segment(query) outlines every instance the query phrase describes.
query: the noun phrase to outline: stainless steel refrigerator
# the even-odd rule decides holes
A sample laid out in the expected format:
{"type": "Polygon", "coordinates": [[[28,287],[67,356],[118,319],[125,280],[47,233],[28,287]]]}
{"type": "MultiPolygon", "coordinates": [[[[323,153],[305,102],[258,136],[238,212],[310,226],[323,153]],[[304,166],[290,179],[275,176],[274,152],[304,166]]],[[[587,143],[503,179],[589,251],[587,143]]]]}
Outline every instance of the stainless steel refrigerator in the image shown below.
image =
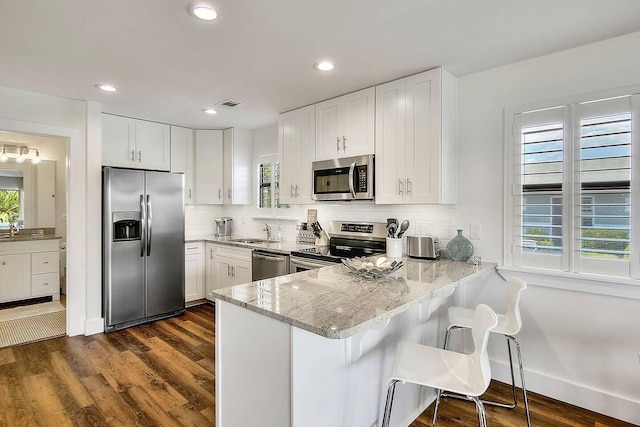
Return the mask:
{"type": "Polygon", "coordinates": [[[142,323],[183,313],[185,306],[184,275],[184,175],[163,172],[103,167],[103,313],[105,321],[105,333],[142,323]]]}

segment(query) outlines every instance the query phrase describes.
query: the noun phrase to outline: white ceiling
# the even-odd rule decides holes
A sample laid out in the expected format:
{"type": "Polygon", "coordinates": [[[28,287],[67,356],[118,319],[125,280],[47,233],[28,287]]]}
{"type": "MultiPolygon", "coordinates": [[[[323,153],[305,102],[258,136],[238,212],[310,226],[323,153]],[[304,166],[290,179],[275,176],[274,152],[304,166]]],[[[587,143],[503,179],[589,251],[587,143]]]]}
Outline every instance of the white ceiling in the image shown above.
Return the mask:
{"type": "Polygon", "coordinates": [[[441,66],[459,76],[640,30],[640,1],[636,0],[285,0],[210,0],[222,11],[220,19],[210,22],[196,20],[186,12],[187,0],[4,0],[0,6],[0,85],[70,98],[101,102],[106,112],[194,128],[222,128],[235,126],[253,129],[276,122],[276,114],[427,69],[441,66]],[[246,102],[232,110],[220,108],[218,117],[206,116],[200,111],[228,98],[246,102]],[[336,63],[336,70],[322,74],[311,67],[322,58],[329,58],[336,63]],[[111,82],[121,90],[114,94],[99,93],[93,86],[99,82],[111,82]]]}

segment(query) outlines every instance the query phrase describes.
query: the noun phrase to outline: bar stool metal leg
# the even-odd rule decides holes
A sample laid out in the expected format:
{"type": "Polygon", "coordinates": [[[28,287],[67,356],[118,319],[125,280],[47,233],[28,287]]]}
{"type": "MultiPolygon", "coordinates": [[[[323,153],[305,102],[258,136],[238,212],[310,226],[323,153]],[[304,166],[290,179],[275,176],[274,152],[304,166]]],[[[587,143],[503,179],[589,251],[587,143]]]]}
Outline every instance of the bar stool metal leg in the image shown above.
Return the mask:
{"type": "Polygon", "coordinates": [[[511,340],[515,343],[517,352],[518,360],[520,371],[521,381],[523,396],[525,406],[525,410],[527,418],[527,426],[531,427],[530,414],[527,394],[525,382],[524,370],[522,361],[522,357],[519,342],[515,337],[507,335],[507,338],[511,340]]]}
{"type": "Polygon", "coordinates": [[[388,427],[389,425],[392,406],[393,398],[395,391],[395,386],[400,381],[395,379],[390,381],[388,389],[383,418],[381,427],[388,427]]]}
{"type": "Polygon", "coordinates": [[[466,398],[473,401],[476,405],[477,412],[478,416],[479,424],[482,427],[487,427],[486,419],[486,415],[484,406],[482,402],[479,398],[471,396],[466,396],[466,398]]]}
{"type": "Polygon", "coordinates": [[[436,398],[432,423],[432,427],[436,427],[437,423],[437,419],[439,408],[441,398],[442,390],[437,388],[436,393],[436,398]]]}

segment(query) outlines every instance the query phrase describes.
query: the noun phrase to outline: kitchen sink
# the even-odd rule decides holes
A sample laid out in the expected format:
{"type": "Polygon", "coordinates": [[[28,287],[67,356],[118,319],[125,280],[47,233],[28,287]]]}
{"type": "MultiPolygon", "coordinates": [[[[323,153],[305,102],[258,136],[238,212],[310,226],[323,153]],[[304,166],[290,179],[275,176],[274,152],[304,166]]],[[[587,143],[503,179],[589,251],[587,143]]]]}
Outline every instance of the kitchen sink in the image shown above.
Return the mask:
{"type": "Polygon", "coordinates": [[[265,239],[255,238],[239,238],[235,239],[230,239],[229,241],[233,242],[249,244],[258,243],[270,243],[271,241],[265,239]]]}

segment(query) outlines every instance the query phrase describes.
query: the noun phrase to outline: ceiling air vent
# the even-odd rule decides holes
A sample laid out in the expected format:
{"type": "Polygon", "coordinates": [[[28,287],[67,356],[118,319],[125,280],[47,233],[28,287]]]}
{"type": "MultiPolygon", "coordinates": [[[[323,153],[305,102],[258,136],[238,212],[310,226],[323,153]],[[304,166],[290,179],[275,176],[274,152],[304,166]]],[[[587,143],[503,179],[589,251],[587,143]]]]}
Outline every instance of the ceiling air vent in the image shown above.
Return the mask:
{"type": "Polygon", "coordinates": [[[227,99],[223,101],[215,105],[217,105],[222,106],[230,108],[236,107],[243,104],[243,102],[238,101],[230,99],[227,99]]]}

